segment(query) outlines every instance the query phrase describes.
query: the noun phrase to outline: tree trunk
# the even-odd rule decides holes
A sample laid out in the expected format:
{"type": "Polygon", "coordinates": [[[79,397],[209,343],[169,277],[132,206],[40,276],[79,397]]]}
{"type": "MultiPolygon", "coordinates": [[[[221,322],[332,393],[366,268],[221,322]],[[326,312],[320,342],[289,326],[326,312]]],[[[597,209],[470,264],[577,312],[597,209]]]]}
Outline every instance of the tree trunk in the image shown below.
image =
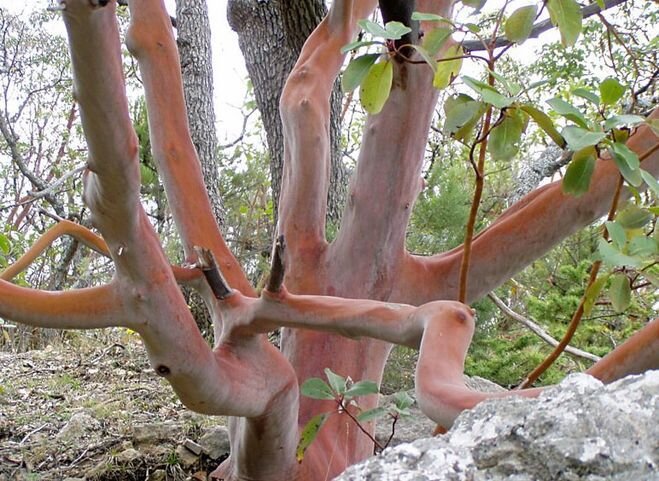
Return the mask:
{"type": "Polygon", "coordinates": [[[216,156],[218,145],[215,127],[215,115],[213,103],[213,74],[211,40],[211,34],[206,0],[176,0],[176,19],[177,41],[191,138],[196,149],[200,160],[205,184],[212,206],[213,213],[220,227],[224,227],[224,212],[219,187],[219,176],[216,156]]]}
{"type": "MultiPolygon", "coordinates": [[[[296,2],[285,0],[260,1],[256,0],[229,0],[228,17],[231,27],[238,34],[239,42],[254,89],[257,105],[261,114],[266,132],[270,162],[272,194],[277,214],[281,189],[284,150],[279,105],[281,93],[290,72],[295,64],[305,40],[326,14],[327,10],[324,2],[320,0],[307,0],[296,2]]],[[[342,161],[340,125],[340,116],[342,93],[337,81],[331,95],[331,116],[330,127],[331,149],[331,181],[328,197],[327,220],[336,222],[340,217],[346,196],[347,173],[342,161]]]]}

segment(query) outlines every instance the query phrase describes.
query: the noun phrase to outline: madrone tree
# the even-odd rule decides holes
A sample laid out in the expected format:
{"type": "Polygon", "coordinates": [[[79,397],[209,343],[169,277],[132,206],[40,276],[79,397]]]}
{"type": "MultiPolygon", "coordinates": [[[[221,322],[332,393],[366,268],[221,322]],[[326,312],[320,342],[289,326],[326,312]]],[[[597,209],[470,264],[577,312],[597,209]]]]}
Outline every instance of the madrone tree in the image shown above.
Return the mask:
{"type": "MultiPolygon", "coordinates": [[[[62,329],[89,329],[120,325],[136,331],[144,341],[153,369],[169,382],[183,403],[195,412],[230,416],[231,455],[212,475],[223,480],[320,480],[333,478],[347,466],[372,454],[372,420],[356,425],[353,416],[376,406],[377,398],[373,393],[359,398],[359,406],[338,407],[332,392],[319,392],[316,399],[300,396],[300,385],[327,369],[352,379],[379,381],[393,343],[420,349],[414,387],[421,410],[440,425],[448,428],[460,412],[489,397],[538,394],[536,387],[502,394],[470,391],[463,382],[463,363],[474,329],[473,311],[465,304],[482,297],[568,235],[605,214],[628,191],[622,187],[619,163],[607,155],[597,160],[586,155],[586,165],[593,166],[589,189],[579,197],[564,194],[559,184],[548,184],[530,193],[474,238],[468,233],[465,246],[429,257],[417,257],[405,251],[406,227],[416,198],[423,186],[420,176],[425,145],[437,96],[432,68],[404,42],[418,44],[420,31],[431,31],[434,25],[424,22],[400,41],[388,41],[380,70],[391,74],[391,89],[379,113],[369,116],[340,227],[332,243],[324,236],[329,175],[329,95],[345,59],[341,48],[355,39],[357,23],[375,8],[374,0],[334,0],[327,16],[309,37],[280,97],[286,155],[271,275],[260,295],[249,282],[224,241],[213,216],[196,154],[189,137],[178,57],[169,18],[161,0],[129,0],[131,23],[125,43],[139,63],[145,91],[152,149],[189,264],[171,266],[139,200],[138,142],[131,124],[123,79],[120,43],[113,0],[59,0],[68,35],[81,119],[89,149],[84,198],[100,236],[72,222],[59,222],[33,250],[3,273],[0,283],[0,316],[30,325],[62,329]],[[8,283],[49,240],[66,233],[112,258],[117,272],[108,285],[51,293],[8,283]],[[179,283],[196,289],[206,301],[214,323],[215,347],[211,349],[200,334],[181,293],[179,283]],[[310,419],[327,411],[319,431],[304,455],[297,449],[300,432],[310,419]],[[266,332],[283,326],[280,350],[267,341],[266,332]]],[[[658,366],[659,321],[652,322],[590,370],[605,381],[658,366]]],[[[643,175],[651,184],[659,172],[658,140],[647,123],[636,120],[637,127],[626,143],[614,148],[642,159],[643,175]]],[[[482,180],[486,135],[516,107],[502,104],[492,92],[480,85],[486,110],[474,148],[478,177],[482,180]],[[494,106],[504,118],[497,121],[494,106]]],[[[419,0],[415,10],[451,18],[451,1],[419,0]]],[[[409,4],[383,1],[389,20],[410,20],[409,4]]],[[[432,56],[452,60],[463,54],[449,39],[432,56]]],[[[569,144],[595,148],[604,136],[589,144],[587,138],[566,136],[569,144]]]]}

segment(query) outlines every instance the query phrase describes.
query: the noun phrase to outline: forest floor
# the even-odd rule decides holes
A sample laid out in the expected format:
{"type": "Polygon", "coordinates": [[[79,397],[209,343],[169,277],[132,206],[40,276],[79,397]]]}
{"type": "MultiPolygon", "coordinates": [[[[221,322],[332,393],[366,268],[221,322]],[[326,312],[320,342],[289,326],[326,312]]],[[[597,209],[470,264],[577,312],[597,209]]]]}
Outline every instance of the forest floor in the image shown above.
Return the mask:
{"type": "MultiPolygon", "coordinates": [[[[134,337],[119,343],[101,342],[58,346],[17,354],[0,352],[0,481],[206,481],[206,476],[227,456],[228,444],[224,418],[200,415],[187,410],[176,397],[169,385],[150,368],[144,349],[138,339],[134,337]]],[[[420,433],[430,434],[434,424],[413,407],[414,416],[400,421],[396,426],[396,435],[392,445],[418,437],[420,433]]],[[[387,440],[391,426],[382,425],[377,438],[387,440]]]]}

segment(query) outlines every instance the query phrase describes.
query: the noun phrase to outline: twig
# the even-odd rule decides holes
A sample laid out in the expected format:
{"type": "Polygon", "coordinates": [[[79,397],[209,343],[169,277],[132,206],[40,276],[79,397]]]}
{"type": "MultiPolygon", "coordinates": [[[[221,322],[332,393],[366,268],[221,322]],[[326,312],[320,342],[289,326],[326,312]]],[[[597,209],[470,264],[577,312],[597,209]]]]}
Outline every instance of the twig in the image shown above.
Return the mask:
{"type": "MultiPolygon", "coordinates": [[[[548,344],[555,348],[559,343],[559,341],[550,336],[542,327],[529,319],[514,311],[508,306],[492,291],[488,296],[503,313],[510,318],[522,324],[548,344]]],[[[566,346],[565,350],[566,352],[575,356],[595,362],[600,361],[600,357],[590,353],[571,346],[566,346]]]]}
{"type": "Polygon", "coordinates": [[[273,249],[271,269],[266,288],[268,292],[276,293],[280,291],[282,286],[285,273],[285,266],[283,257],[285,249],[285,239],[283,235],[281,235],[274,244],[273,249]]]}
{"type": "Polygon", "coordinates": [[[210,250],[197,246],[193,246],[198,256],[197,266],[202,269],[202,271],[215,297],[220,300],[224,300],[232,294],[232,290],[228,285],[216,263],[213,255],[210,250]]]}
{"type": "Polygon", "coordinates": [[[23,437],[23,438],[19,443],[18,445],[21,446],[26,442],[28,438],[47,427],[51,423],[46,423],[31,431],[23,437]]]}

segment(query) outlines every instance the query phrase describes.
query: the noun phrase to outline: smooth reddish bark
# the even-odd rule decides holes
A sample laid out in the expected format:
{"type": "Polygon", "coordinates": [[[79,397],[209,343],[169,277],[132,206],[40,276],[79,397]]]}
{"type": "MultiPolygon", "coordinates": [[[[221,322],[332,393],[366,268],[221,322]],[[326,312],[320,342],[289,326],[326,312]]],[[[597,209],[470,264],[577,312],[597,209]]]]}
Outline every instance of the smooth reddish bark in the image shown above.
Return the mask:
{"type": "MultiPolygon", "coordinates": [[[[327,243],[324,230],[329,171],[329,94],[344,59],[339,48],[353,39],[358,19],[368,16],[376,1],[335,0],[327,17],[310,36],[282,94],[281,112],[284,125],[285,163],[278,231],[286,238],[284,287],[258,297],[225,243],[214,221],[188,131],[178,61],[169,18],[161,0],[130,0],[131,25],[126,42],[139,63],[146,93],[152,147],[188,260],[197,261],[195,247],[210,249],[233,293],[218,300],[198,269],[172,269],[139,201],[139,168],[136,137],[128,114],[114,1],[104,8],[89,0],[63,0],[78,99],[90,156],[84,196],[105,244],[74,225],[65,224],[52,235],[73,234],[112,257],[117,273],[110,285],[88,290],[53,293],[20,288],[0,279],[0,316],[46,327],[83,328],[122,325],[137,331],[144,341],[153,369],[168,380],[182,401],[194,411],[230,417],[231,455],[214,474],[226,480],[252,479],[313,481],[333,478],[349,465],[371,454],[373,445],[345,414],[334,413],[299,465],[294,458],[299,430],[314,414],[337,408],[335,402],[299,399],[299,384],[310,377],[321,377],[324,367],[354,379],[379,381],[393,342],[420,349],[415,388],[421,409],[436,422],[448,427],[459,413],[486,398],[513,395],[537,396],[538,389],[502,393],[474,393],[463,384],[464,359],[475,327],[471,309],[455,301],[462,248],[423,259],[405,252],[405,233],[412,207],[422,187],[420,176],[425,145],[436,98],[427,66],[396,63],[393,93],[381,113],[368,119],[346,210],[335,241],[327,243]],[[207,302],[215,327],[216,345],[212,350],[203,340],[176,283],[180,281],[197,288],[207,302]],[[270,344],[264,332],[283,326],[281,352],[270,344]]],[[[599,160],[591,191],[578,199],[563,195],[557,183],[541,188],[510,209],[474,240],[467,298],[473,301],[502,283],[569,234],[600,216],[607,208],[619,176],[611,161],[599,160]]],[[[657,364],[656,331],[652,326],[632,342],[632,351],[618,350],[591,370],[607,380],[657,364]],[[616,357],[630,359],[624,370],[612,370],[616,357]]],[[[658,138],[642,126],[627,144],[639,154],[656,147],[658,138]]],[[[419,1],[416,9],[451,16],[450,1],[419,1]]],[[[659,154],[655,151],[644,161],[644,169],[659,174],[659,154]]],[[[364,408],[374,407],[378,399],[374,396],[359,401],[364,408]]]]}

